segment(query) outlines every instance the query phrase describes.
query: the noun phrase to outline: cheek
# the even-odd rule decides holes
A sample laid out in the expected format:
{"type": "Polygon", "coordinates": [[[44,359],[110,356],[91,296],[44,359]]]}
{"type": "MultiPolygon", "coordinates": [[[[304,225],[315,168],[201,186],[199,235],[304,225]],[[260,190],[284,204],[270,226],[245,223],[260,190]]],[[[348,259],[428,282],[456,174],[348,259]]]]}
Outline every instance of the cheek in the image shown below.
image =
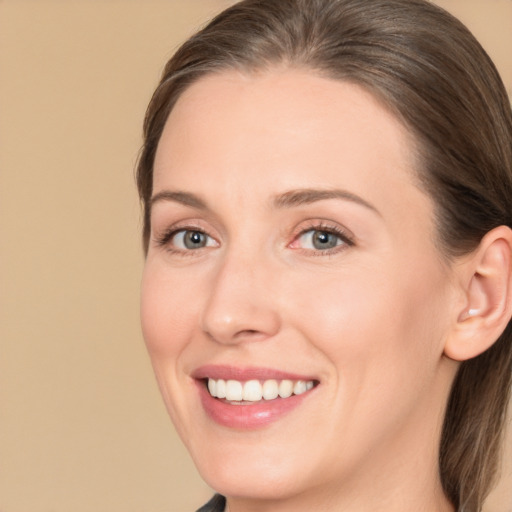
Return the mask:
{"type": "Polygon", "coordinates": [[[300,328],[338,371],[338,378],[343,379],[351,377],[350,383],[357,387],[364,380],[370,380],[374,383],[388,381],[388,386],[399,392],[405,380],[416,380],[420,371],[428,379],[442,354],[442,341],[446,322],[443,322],[443,313],[447,305],[446,286],[440,271],[424,272],[383,270],[383,266],[379,264],[379,272],[363,269],[354,269],[345,275],[314,276],[314,287],[302,282],[302,293],[296,293],[289,297],[290,315],[295,314],[296,321],[300,328]],[[297,316],[296,312],[306,311],[307,315],[297,316]],[[428,279],[420,277],[428,274],[428,279]]]}
{"type": "Polygon", "coordinates": [[[334,362],[356,355],[367,356],[374,350],[378,350],[380,344],[378,339],[389,318],[388,312],[393,300],[393,290],[389,290],[389,283],[377,282],[369,272],[352,272],[344,274],[313,275],[310,282],[301,281],[287,299],[289,305],[289,314],[295,316],[296,322],[309,339],[334,362]]]}
{"type": "Polygon", "coordinates": [[[359,273],[353,272],[340,278],[315,279],[315,286],[306,293],[297,293],[290,309],[299,312],[308,311],[307,315],[295,315],[296,325],[321,354],[330,369],[327,389],[331,390],[330,418],[333,438],[351,439],[351,446],[345,448],[347,457],[356,456],[355,447],[370,446],[374,443],[395,440],[400,425],[413,424],[421,428],[422,411],[431,410],[433,384],[442,352],[438,340],[442,338],[443,326],[431,321],[437,310],[442,311],[443,295],[438,292],[444,287],[440,279],[436,286],[435,273],[429,275],[430,281],[421,282],[413,275],[366,271],[359,273]]]}
{"type": "Polygon", "coordinates": [[[186,430],[184,425],[190,424],[190,408],[186,398],[186,394],[177,390],[189,389],[191,385],[187,377],[180,368],[180,363],[191,339],[191,333],[197,300],[197,295],[193,286],[189,286],[158,262],[148,260],[145,265],[141,287],[141,320],[143,335],[155,374],[164,402],[172,420],[179,434],[186,440],[186,430]]]}
{"type": "Polygon", "coordinates": [[[141,290],[141,320],[143,335],[151,357],[173,357],[178,354],[186,343],[190,321],[191,311],[196,301],[189,297],[190,291],[186,290],[190,287],[181,287],[169,274],[159,267],[158,263],[148,261],[144,269],[141,290]]]}

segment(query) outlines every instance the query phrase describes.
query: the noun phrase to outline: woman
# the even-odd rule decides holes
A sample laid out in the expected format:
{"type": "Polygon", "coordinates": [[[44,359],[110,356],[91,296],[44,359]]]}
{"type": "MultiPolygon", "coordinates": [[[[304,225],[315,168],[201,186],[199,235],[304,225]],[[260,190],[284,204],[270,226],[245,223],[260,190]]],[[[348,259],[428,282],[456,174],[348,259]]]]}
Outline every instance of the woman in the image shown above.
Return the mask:
{"type": "Polygon", "coordinates": [[[183,45],[168,63],[147,112],[137,183],[144,208],[144,245],[146,256],[142,293],[142,320],[144,335],[164,400],[178,431],[206,482],[220,494],[202,510],[257,511],[479,511],[495,477],[511,378],[512,116],[506,92],[493,64],[471,34],[452,16],[422,0],[246,0],[226,10],[183,45]]]}

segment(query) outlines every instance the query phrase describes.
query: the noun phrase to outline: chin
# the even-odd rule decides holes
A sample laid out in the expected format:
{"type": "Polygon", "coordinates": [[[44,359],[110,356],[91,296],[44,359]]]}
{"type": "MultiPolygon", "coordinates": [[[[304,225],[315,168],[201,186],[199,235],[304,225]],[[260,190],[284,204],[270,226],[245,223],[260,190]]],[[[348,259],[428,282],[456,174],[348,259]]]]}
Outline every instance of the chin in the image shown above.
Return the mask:
{"type": "Polygon", "coordinates": [[[292,476],[288,470],[280,471],[280,468],[269,468],[266,464],[250,465],[241,471],[227,464],[221,464],[212,471],[200,472],[206,483],[213,489],[224,496],[260,500],[270,501],[287,499],[294,495],[299,493],[301,488],[300,480],[297,475],[292,476]]]}
{"type": "Polygon", "coordinates": [[[219,445],[217,449],[211,449],[199,455],[192,453],[195,464],[204,481],[217,492],[225,496],[253,499],[272,500],[280,500],[299,493],[311,478],[310,465],[306,467],[303,456],[299,457],[293,456],[289,450],[280,450],[274,446],[262,447],[263,443],[251,445],[251,443],[232,443],[232,447],[219,445]]]}

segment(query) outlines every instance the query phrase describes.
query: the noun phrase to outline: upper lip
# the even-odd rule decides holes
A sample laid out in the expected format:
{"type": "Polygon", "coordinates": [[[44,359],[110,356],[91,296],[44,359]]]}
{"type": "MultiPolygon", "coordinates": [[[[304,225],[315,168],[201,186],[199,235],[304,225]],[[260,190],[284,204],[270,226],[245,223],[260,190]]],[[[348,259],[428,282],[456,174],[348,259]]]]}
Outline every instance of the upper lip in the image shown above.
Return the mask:
{"type": "Polygon", "coordinates": [[[294,373],[271,368],[246,366],[218,365],[210,364],[201,366],[194,370],[191,376],[196,379],[204,379],[209,378],[217,380],[219,379],[244,381],[255,380],[268,380],[272,379],[279,380],[301,380],[306,381],[319,380],[312,376],[294,373]]]}

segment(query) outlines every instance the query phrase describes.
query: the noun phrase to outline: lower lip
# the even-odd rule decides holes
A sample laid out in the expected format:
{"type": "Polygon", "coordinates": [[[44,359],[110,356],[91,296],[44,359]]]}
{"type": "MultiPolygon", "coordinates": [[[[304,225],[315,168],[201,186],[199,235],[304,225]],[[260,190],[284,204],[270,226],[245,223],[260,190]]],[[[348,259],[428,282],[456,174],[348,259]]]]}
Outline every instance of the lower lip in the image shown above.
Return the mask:
{"type": "Polygon", "coordinates": [[[201,400],[203,407],[207,414],[212,420],[221,425],[229,428],[238,429],[254,429],[266,426],[276,421],[299,406],[302,402],[315,388],[299,395],[293,395],[288,398],[278,398],[271,400],[262,400],[258,402],[233,405],[225,401],[212,397],[206,387],[204,381],[197,381],[201,400]]]}

